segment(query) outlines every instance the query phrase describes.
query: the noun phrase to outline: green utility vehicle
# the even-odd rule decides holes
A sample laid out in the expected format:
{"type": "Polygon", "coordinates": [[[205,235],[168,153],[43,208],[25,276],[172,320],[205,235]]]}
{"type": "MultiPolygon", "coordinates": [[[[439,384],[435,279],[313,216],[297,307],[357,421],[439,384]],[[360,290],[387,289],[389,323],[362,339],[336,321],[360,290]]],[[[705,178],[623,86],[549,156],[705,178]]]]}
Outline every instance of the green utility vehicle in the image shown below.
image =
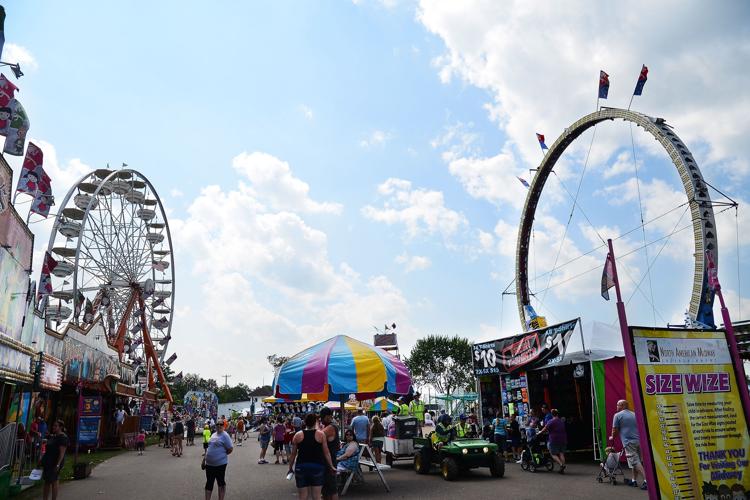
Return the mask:
{"type": "Polygon", "coordinates": [[[432,441],[432,433],[425,438],[414,438],[415,455],[414,460],[414,467],[417,474],[429,474],[432,465],[438,465],[443,479],[450,481],[455,480],[460,474],[474,468],[489,467],[492,477],[503,477],[505,469],[504,457],[498,452],[498,446],[483,439],[473,438],[466,438],[454,439],[446,443],[439,443],[432,441]]]}

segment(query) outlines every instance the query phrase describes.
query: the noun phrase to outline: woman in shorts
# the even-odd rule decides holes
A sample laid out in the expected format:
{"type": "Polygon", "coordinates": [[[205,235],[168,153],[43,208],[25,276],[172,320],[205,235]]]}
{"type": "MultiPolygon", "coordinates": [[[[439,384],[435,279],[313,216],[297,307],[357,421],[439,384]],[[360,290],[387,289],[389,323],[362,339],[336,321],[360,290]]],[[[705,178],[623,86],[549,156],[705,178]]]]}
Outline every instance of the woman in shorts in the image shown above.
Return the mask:
{"type": "Polygon", "coordinates": [[[289,473],[294,472],[299,499],[311,498],[318,499],[321,495],[321,491],[324,481],[326,468],[335,473],[325,434],[316,428],[317,415],[310,413],[305,418],[305,429],[296,433],[292,441],[292,453],[289,459],[289,473]]]}
{"type": "Polygon", "coordinates": [[[375,456],[375,461],[379,463],[381,462],[381,456],[385,438],[385,430],[383,425],[379,416],[373,416],[372,420],[372,424],[370,427],[369,442],[375,456]]]}

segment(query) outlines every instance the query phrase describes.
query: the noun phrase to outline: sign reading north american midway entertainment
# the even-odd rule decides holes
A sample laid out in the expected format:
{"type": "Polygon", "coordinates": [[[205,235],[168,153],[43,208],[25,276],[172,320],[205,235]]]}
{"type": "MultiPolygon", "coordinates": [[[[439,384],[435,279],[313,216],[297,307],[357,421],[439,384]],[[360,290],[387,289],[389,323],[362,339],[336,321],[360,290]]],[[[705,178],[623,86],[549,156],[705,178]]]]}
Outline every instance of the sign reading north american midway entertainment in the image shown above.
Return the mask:
{"type": "Polygon", "coordinates": [[[473,366],[475,376],[509,373],[522,368],[527,370],[541,368],[561,361],[565,353],[565,350],[578,322],[578,318],[570,321],[514,336],[473,345],[473,366]]]}
{"type": "Polygon", "coordinates": [[[721,330],[677,330],[631,327],[629,331],[636,358],[655,475],[660,498],[668,499],[707,498],[746,498],[750,489],[750,434],[744,412],[725,332],[721,330]]]}

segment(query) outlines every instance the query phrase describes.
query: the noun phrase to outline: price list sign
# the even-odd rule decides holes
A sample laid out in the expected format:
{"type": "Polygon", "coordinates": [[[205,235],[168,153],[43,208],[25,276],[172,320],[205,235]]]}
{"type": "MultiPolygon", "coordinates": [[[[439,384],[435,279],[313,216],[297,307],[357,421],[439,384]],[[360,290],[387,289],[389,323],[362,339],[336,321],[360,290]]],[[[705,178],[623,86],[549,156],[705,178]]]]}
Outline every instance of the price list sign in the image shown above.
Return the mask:
{"type": "Polygon", "coordinates": [[[750,498],[750,435],[725,334],[722,330],[691,330],[649,329],[630,327],[630,334],[638,366],[638,375],[646,416],[646,423],[659,496],[666,499],[750,498]]]}

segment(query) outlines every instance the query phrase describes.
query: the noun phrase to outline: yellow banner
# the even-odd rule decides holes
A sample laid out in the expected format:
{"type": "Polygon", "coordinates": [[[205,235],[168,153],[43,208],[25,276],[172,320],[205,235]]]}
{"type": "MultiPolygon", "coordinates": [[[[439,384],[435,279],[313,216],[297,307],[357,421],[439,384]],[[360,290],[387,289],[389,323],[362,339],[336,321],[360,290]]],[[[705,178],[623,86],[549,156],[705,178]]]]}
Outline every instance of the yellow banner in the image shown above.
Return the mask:
{"type": "Polygon", "coordinates": [[[724,331],[679,330],[630,328],[635,351],[652,455],[660,497],[672,499],[726,499],[750,498],[750,436],[724,331]]]}

